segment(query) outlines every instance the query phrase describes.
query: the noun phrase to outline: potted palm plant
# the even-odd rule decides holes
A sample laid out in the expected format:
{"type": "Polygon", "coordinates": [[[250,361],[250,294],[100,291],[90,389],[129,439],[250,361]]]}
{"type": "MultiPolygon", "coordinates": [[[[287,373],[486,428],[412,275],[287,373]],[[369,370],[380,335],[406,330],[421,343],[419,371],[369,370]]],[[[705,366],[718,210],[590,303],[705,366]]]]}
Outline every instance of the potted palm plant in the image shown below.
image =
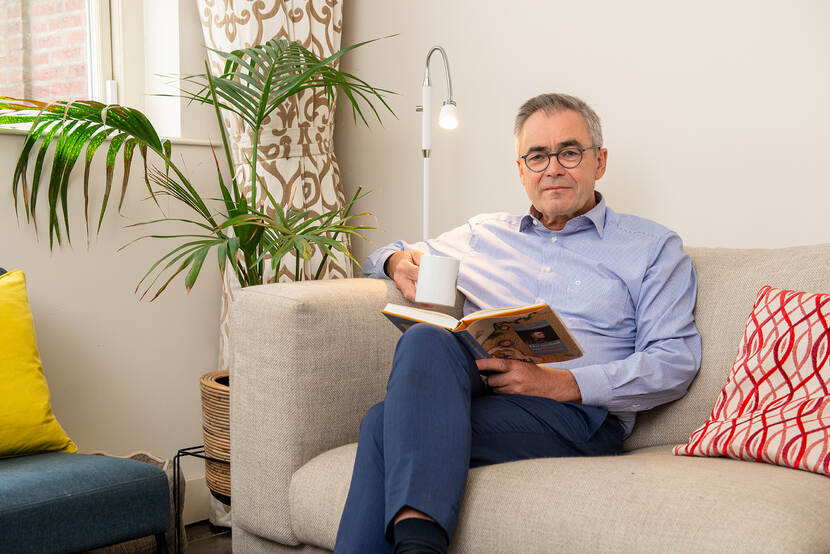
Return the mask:
{"type": "MultiPolygon", "coordinates": [[[[182,273],[187,291],[194,286],[209,252],[215,249],[220,272],[229,272],[242,288],[264,283],[267,263],[276,272],[282,260],[289,252],[295,256],[295,279],[319,278],[327,257],[337,250],[355,261],[341,238],[349,236],[362,237],[361,230],[372,228],[352,221],[363,214],[352,213],[361,189],[342,207],[321,214],[290,207],[290,197],[284,207],[264,188],[268,204],[258,202],[257,145],[265,120],[289,97],[306,89],[322,89],[330,99],[339,89],[351,108],[354,119],[369,125],[363,111],[368,110],[380,121],[379,107],[393,113],[383,96],[391,92],[374,87],[351,74],[335,69],[335,62],[348,51],[373,41],[354,44],[322,60],[299,44],[275,38],[263,44],[229,52],[215,51],[225,62],[222,74],[214,75],[206,61],[205,73],[183,77],[182,95],[192,101],[212,105],[219,125],[224,164],[214,152],[219,198],[203,197],[175,162],[171,142],[160,137],[149,120],[138,109],[86,100],[47,102],[0,97],[0,125],[30,124],[13,175],[12,189],[16,214],[22,199],[24,214],[38,232],[36,205],[45,188],[48,202],[48,232],[50,248],[71,240],[67,200],[71,174],[78,161],[83,158],[84,219],[89,237],[89,177],[91,160],[107,140],[104,193],[97,217],[98,233],[111,198],[114,166],[119,152],[125,165],[118,206],[121,210],[136,148],[143,159],[143,181],[151,198],[159,207],[158,196],[167,196],[177,200],[194,215],[187,217],[166,216],[134,225],[184,224],[192,229],[188,233],[150,234],[139,237],[178,241],[175,247],[159,258],[140,279],[136,291],[155,299],[182,273]],[[240,117],[251,132],[253,144],[248,182],[241,182],[234,168],[222,114],[223,110],[240,117]],[[299,259],[310,260],[317,249],[323,258],[314,274],[302,274],[299,259]],[[150,151],[162,162],[148,168],[150,151]],[[44,160],[51,155],[51,167],[45,179],[44,160]]],[[[225,377],[211,374],[203,382],[203,398],[215,395],[225,377]]],[[[228,460],[222,449],[227,437],[206,437],[205,444],[218,445],[219,450],[206,454],[228,460]]],[[[204,422],[205,430],[227,432],[227,423],[204,422]]],[[[227,408],[203,407],[203,414],[227,414],[227,408]]],[[[220,496],[230,491],[220,486],[220,496]]]]}

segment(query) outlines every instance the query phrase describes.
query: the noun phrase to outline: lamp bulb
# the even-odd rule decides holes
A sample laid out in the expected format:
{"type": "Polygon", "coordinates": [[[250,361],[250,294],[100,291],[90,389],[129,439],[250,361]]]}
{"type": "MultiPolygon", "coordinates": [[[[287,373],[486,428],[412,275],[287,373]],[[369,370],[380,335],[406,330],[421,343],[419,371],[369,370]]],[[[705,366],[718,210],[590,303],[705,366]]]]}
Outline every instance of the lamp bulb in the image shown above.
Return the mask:
{"type": "Polygon", "coordinates": [[[453,103],[444,103],[440,111],[439,118],[439,124],[443,129],[451,130],[458,127],[457,106],[453,103]]]}

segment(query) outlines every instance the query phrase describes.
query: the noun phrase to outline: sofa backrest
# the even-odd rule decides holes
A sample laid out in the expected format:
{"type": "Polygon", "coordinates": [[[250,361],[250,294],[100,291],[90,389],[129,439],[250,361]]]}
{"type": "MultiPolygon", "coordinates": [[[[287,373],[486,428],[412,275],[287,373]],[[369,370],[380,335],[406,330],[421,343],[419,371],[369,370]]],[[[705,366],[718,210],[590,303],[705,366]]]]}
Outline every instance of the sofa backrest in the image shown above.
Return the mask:
{"type": "Polygon", "coordinates": [[[687,442],[690,433],[706,421],[733,365],[748,317],[752,309],[757,293],[762,286],[769,285],[776,288],[828,293],[830,289],[830,244],[777,249],[751,249],[687,248],[698,276],[698,293],[695,311],[696,324],[701,335],[703,357],[700,371],[684,398],[640,414],[633,433],[624,444],[626,450],[662,444],[674,444],[687,442]]]}

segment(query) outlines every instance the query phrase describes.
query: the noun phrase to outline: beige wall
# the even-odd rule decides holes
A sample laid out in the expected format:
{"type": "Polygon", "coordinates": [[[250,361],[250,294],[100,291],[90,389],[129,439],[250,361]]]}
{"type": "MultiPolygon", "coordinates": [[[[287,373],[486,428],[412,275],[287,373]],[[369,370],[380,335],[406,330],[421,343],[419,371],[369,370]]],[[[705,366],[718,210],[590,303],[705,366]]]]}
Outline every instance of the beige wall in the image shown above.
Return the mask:
{"type": "MultiPolygon", "coordinates": [[[[344,68],[357,71],[371,83],[400,92],[391,102],[400,119],[389,118],[368,130],[352,124],[344,110],[337,127],[336,148],[348,194],[359,184],[373,191],[364,207],[377,214],[382,231],[370,234],[378,245],[397,238],[420,239],[421,195],[420,115],[413,110],[419,102],[425,55],[434,43],[447,49],[461,124],[452,134],[433,125],[431,228],[434,234],[451,228],[478,212],[523,211],[529,205],[517,178],[512,133],[513,114],[524,100],[540,92],[561,91],[578,95],[590,103],[602,117],[609,156],[608,172],[598,185],[614,209],[651,218],[678,231],[687,244],[706,246],[769,247],[830,241],[827,219],[830,185],[824,161],[830,141],[830,41],[826,32],[830,3],[800,0],[785,4],[764,0],[673,2],[622,0],[574,3],[545,0],[498,2],[465,0],[406,2],[351,0],[345,3],[343,44],[398,33],[395,37],[362,48],[344,59],[344,68]]],[[[440,58],[432,59],[433,105],[439,107],[446,90],[440,58]]]]}

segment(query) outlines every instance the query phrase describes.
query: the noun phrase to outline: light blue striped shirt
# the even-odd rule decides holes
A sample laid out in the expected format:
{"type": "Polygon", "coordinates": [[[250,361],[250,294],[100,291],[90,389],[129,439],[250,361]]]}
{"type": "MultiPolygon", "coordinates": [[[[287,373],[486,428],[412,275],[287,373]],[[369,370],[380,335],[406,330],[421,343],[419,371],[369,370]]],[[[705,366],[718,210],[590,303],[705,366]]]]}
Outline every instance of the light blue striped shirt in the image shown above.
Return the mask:
{"type": "Polygon", "coordinates": [[[569,220],[561,231],[553,232],[542,224],[535,209],[524,215],[501,213],[478,215],[459,227],[427,241],[410,244],[399,240],[373,252],[364,263],[364,276],[388,279],[383,270],[386,259],[394,252],[410,249],[461,259],[457,288],[465,295],[464,315],[479,309],[546,302],[558,312],[585,352],[580,359],[550,365],[571,371],[578,384],[584,404],[603,407],[623,421],[626,436],[634,429],[635,413],[683,397],[700,366],[701,342],[693,317],[697,284],[695,271],[678,235],[657,223],[635,216],[617,213],[606,207],[604,198],[596,192],[597,205],[587,213],[569,220]]]}

